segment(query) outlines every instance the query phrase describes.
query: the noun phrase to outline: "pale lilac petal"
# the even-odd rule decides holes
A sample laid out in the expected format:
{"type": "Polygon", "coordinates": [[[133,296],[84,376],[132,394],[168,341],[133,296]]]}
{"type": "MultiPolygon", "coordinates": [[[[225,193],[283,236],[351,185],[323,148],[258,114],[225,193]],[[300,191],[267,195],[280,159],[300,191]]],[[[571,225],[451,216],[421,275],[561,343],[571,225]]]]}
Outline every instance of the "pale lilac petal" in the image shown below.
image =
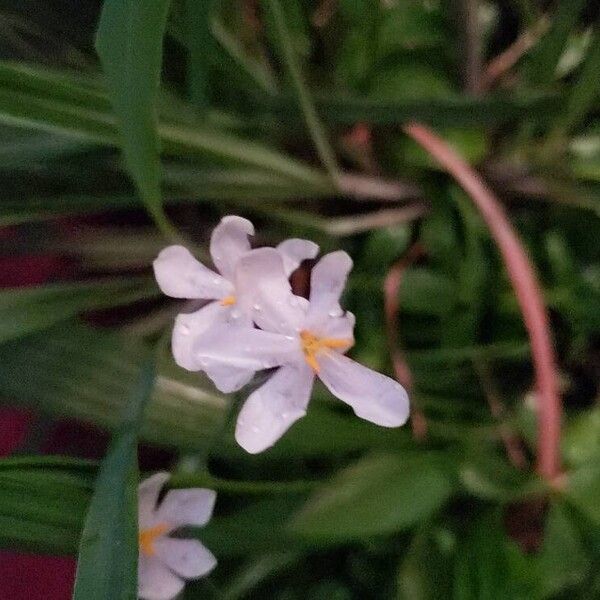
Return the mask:
{"type": "Polygon", "coordinates": [[[198,299],[215,299],[222,298],[233,293],[233,288],[230,282],[200,263],[185,247],[176,245],[167,247],[161,251],[153,264],[155,276],[159,286],[166,295],[177,298],[198,299]]]}
{"type": "Polygon", "coordinates": [[[296,334],[304,319],[305,313],[299,300],[292,292],[288,279],[283,266],[283,260],[278,251],[272,248],[261,248],[247,253],[239,261],[236,267],[236,289],[240,297],[240,301],[245,303],[252,311],[252,317],[257,325],[266,331],[288,334],[296,334]]]}
{"type": "Polygon", "coordinates": [[[193,354],[194,342],[212,328],[227,323],[231,313],[231,307],[221,305],[219,301],[209,303],[195,312],[189,313],[180,313],[176,318],[172,336],[172,349],[175,360],[178,365],[190,371],[202,370],[193,354]]]}
{"type": "Polygon", "coordinates": [[[212,490],[201,488],[191,488],[189,489],[174,489],[169,491],[162,502],[156,513],[157,519],[161,522],[165,522],[174,528],[185,525],[203,526],[207,523],[212,514],[216,498],[216,493],[212,490]]]}
{"type": "Polygon", "coordinates": [[[217,389],[226,394],[232,393],[239,390],[250,382],[254,376],[255,371],[242,368],[233,367],[229,365],[214,363],[205,368],[205,373],[211,380],[217,389]]]}
{"type": "Polygon", "coordinates": [[[211,236],[210,249],[210,253],[214,263],[219,271],[227,280],[232,281],[234,276],[234,271],[236,263],[241,256],[250,250],[250,243],[247,236],[254,234],[254,228],[251,222],[239,216],[225,216],[215,228],[211,236]]]}
{"type": "Polygon", "coordinates": [[[155,525],[155,512],[157,500],[161,490],[164,485],[170,478],[170,474],[166,472],[158,472],[140,483],[138,487],[138,518],[139,528],[142,529],[155,525]]]}
{"type": "Polygon", "coordinates": [[[147,556],[140,554],[138,562],[138,595],[141,600],[171,600],[180,593],[185,585],[183,579],[175,574],[156,556],[147,556]]]}
{"type": "Polygon", "coordinates": [[[261,452],[273,445],[289,428],[296,421],[305,415],[314,380],[314,373],[306,363],[303,361],[296,364],[283,366],[262,386],[250,395],[239,414],[236,427],[235,436],[240,446],[252,454],[261,452]]]}
{"type": "Polygon", "coordinates": [[[256,371],[270,368],[296,361],[301,355],[300,343],[297,337],[278,334],[255,329],[244,329],[228,326],[211,329],[210,334],[197,341],[194,347],[194,353],[202,369],[209,372],[216,367],[227,366],[250,371],[256,371]]]}
{"type": "Polygon", "coordinates": [[[409,416],[409,401],[407,393],[401,385],[392,379],[363,366],[347,357],[335,352],[319,353],[318,360],[320,368],[319,377],[331,392],[340,399],[350,405],[359,417],[385,427],[396,427],[404,424],[409,416]]]}
{"type": "Polygon", "coordinates": [[[226,364],[214,365],[201,364],[194,352],[195,343],[204,338],[219,335],[218,331],[224,326],[236,328],[253,328],[251,319],[234,306],[223,306],[217,301],[208,304],[196,312],[179,314],[176,320],[172,340],[172,349],[175,360],[178,365],[190,371],[196,371],[203,370],[215,384],[218,389],[225,393],[230,393],[238,390],[249,382],[255,373],[251,370],[237,368],[226,364]]]}
{"type": "Polygon", "coordinates": [[[162,537],[155,542],[155,546],[157,555],[168,567],[178,575],[186,579],[192,579],[201,577],[206,575],[213,570],[217,563],[217,561],[213,554],[197,540],[191,539],[179,539],[167,537],[162,537]]]}
{"type": "Polygon", "coordinates": [[[311,274],[310,306],[306,322],[309,328],[324,322],[328,317],[341,316],[343,312],[340,307],[339,302],[345,286],[348,274],[352,267],[352,261],[346,252],[338,251],[326,255],[316,264],[311,274]]]}
{"type": "Polygon", "coordinates": [[[341,317],[329,317],[319,329],[313,332],[320,337],[339,339],[345,339],[350,340],[350,345],[353,345],[354,341],[354,335],[355,315],[349,311],[346,311],[341,317]]]}
{"type": "Polygon", "coordinates": [[[276,248],[283,258],[284,270],[288,277],[297,269],[304,260],[315,258],[319,251],[319,246],[312,241],[294,238],[281,242],[276,248]]]}

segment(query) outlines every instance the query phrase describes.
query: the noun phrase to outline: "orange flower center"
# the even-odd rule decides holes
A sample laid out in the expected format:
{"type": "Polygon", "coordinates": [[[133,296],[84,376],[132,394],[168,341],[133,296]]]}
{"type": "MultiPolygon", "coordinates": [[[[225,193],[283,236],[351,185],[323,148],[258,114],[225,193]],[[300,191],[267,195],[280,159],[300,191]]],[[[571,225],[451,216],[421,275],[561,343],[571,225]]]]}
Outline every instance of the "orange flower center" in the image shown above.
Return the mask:
{"type": "Polygon", "coordinates": [[[139,547],[142,553],[147,556],[155,556],[155,548],[154,543],[158,537],[162,536],[170,527],[165,523],[161,523],[152,527],[141,530],[138,537],[139,547]]]}
{"type": "Polygon", "coordinates": [[[236,302],[236,298],[234,295],[230,295],[221,299],[220,304],[223,306],[230,306],[235,304],[236,302]]]}
{"type": "Polygon", "coordinates": [[[304,356],[306,361],[315,373],[319,373],[320,367],[317,358],[318,353],[325,351],[337,349],[348,350],[352,345],[352,340],[344,338],[319,338],[309,331],[304,330],[300,332],[301,343],[304,356]]]}

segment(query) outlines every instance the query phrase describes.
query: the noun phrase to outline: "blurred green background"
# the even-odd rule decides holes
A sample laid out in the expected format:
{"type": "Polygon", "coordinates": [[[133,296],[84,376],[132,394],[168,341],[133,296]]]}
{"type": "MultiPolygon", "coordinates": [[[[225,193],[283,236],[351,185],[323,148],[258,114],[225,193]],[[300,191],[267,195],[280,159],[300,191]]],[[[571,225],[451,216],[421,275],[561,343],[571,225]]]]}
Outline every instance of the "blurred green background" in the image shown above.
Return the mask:
{"type": "MultiPolygon", "coordinates": [[[[174,469],[173,486],[204,485],[219,492],[215,519],[195,533],[220,560],[211,577],[188,586],[184,598],[365,599],[600,598],[600,260],[600,39],[598,2],[581,0],[246,0],[66,1],[0,2],[0,263],[0,403],[31,410],[36,418],[17,454],[0,462],[0,545],[40,553],[76,555],[98,461],[40,456],[45,438],[58,420],[69,418],[97,425],[83,445],[62,454],[101,457],[107,429],[123,437],[123,408],[134,403],[143,366],[156,356],[151,396],[141,423],[141,469],[174,469]],[[356,263],[343,303],[358,316],[353,358],[392,376],[392,350],[412,373],[412,401],[420,423],[393,431],[364,423],[319,387],[306,416],[270,451],[250,457],[234,444],[233,426],[242,398],[223,397],[203,378],[174,366],[166,342],[179,305],[162,297],[149,268],[159,249],[181,237],[204,260],[211,228],[227,213],[249,217],[257,227],[256,245],[274,244],[293,235],[315,240],[323,251],[345,248],[356,263]],[[428,124],[477,170],[506,208],[540,277],[557,354],[564,411],[561,484],[550,485],[536,476],[536,401],[527,333],[499,252],[469,197],[401,129],[410,120],[428,124]],[[383,283],[399,260],[398,318],[385,322],[383,283]]],[[[135,463],[135,445],[102,470],[109,482],[135,463]]],[[[138,475],[111,491],[119,499],[138,475]]],[[[105,598],[126,598],[116,587],[105,598]]],[[[136,577],[123,566],[122,582],[136,577]]]]}

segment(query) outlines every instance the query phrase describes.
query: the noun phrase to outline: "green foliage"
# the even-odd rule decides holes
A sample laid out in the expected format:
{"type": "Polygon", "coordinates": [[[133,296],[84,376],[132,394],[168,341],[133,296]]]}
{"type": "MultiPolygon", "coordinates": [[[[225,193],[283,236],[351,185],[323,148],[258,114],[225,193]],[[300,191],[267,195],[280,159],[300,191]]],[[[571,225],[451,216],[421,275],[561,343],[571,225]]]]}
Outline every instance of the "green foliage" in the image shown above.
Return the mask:
{"type": "Polygon", "coordinates": [[[124,411],[122,423],[113,438],[98,473],[93,494],[82,530],[73,600],[133,599],[137,596],[138,530],[137,523],[138,495],[137,491],[138,481],[137,449],[138,437],[144,409],[152,390],[155,375],[153,360],[147,358],[139,374],[139,382],[124,411]],[[98,565],[103,565],[99,573],[98,565]]]}
{"type": "Polygon", "coordinates": [[[474,3],[406,0],[396,2],[279,0],[245,3],[232,0],[106,0],[92,25],[80,13],[35,0],[0,8],[3,35],[0,68],[0,214],[3,288],[0,292],[0,403],[40,415],[20,448],[29,454],[0,459],[0,547],[43,553],[81,555],[76,598],[135,598],[135,541],[136,439],[159,449],[162,468],[172,471],[171,487],[203,486],[218,491],[216,513],[206,527],[192,531],[220,561],[210,578],[186,586],[185,599],[511,599],[555,600],[600,597],[600,428],[598,398],[600,175],[600,39],[592,2],[484,2],[473,25],[460,10],[474,3]],[[360,420],[318,384],[306,415],[272,449],[251,457],[234,442],[235,418],[248,389],[233,397],[222,396],[203,375],[178,368],[167,346],[175,313],[189,309],[162,299],[149,267],[168,236],[184,235],[205,259],[210,229],[224,214],[241,214],[256,222],[256,246],[276,244],[288,237],[314,238],[324,252],[343,247],[355,262],[342,305],[358,316],[352,357],[391,376],[390,332],[397,341],[395,358],[411,369],[413,406],[422,412],[427,428],[384,429],[360,420]],[[428,124],[477,170],[501,199],[539,274],[559,361],[563,405],[562,474],[550,483],[535,473],[537,427],[528,336],[499,254],[469,196],[401,128],[412,120],[428,124]],[[38,455],[51,424],[62,418],[81,420],[113,433],[104,462],[38,455]],[[383,284],[392,266],[400,268],[396,332],[386,331],[383,284]],[[495,79],[486,67],[518,38],[514,63],[495,79]],[[465,85],[469,60],[476,66],[470,94],[465,85]],[[155,354],[155,379],[144,369],[155,354]]]}

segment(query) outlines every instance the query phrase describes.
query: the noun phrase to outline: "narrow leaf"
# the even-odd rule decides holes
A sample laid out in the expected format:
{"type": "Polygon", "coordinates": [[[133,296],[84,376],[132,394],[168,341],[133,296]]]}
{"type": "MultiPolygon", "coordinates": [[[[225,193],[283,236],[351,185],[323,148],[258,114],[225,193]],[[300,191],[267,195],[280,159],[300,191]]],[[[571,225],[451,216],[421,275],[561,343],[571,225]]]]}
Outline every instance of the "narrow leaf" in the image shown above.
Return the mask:
{"type": "Polygon", "coordinates": [[[82,534],[73,600],[134,600],[137,596],[137,570],[138,552],[137,529],[137,488],[138,484],[137,441],[144,408],[151,393],[154,380],[154,364],[148,359],[141,369],[138,385],[125,408],[123,424],[113,437],[107,454],[101,465],[82,534]]]}
{"type": "Polygon", "coordinates": [[[108,80],[111,96],[120,125],[124,155],[129,171],[150,211],[158,220],[164,221],[162,210],[160,184],[161,180],[157,126],[156,104],[161,71],[163,38],[170,4],[170,0],[157,0],[153,2],[140,2],[136,0],[105,0],[96,40],[96,47],[108,80]]]}

